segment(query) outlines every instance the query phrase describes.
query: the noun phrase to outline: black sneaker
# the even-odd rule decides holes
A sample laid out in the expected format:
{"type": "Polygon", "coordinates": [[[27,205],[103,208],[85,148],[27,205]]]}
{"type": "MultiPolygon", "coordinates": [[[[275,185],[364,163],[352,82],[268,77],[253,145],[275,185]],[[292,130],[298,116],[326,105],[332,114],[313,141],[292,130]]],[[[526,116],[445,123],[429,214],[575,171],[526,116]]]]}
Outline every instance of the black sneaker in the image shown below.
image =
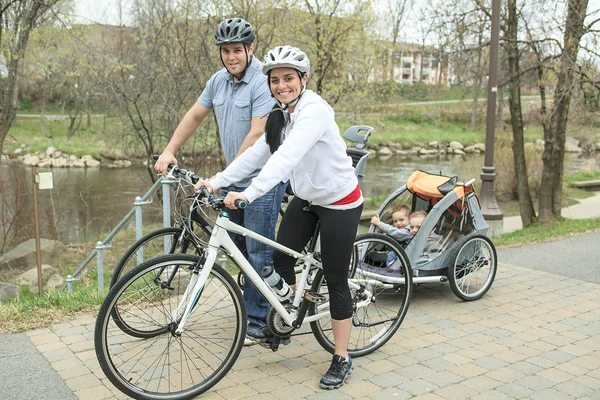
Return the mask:
{"type": "Polygon", "coordinates": [[[322,378],[320,382],[320,387],[327,390],[336,389],[342,386],[345,382],[347,378],[351,373],[354,368],[351,359],[349,355],[347,360],[342,357],[338,355],[334,355],[329,369],[322,378]]]}
{"type": "MultiPolygon", "coordinates": [[[[251,345],[256,343],[266,348],[273,348],[273,336],[268,333],[266,327],[254,328],[248,327],[246,335],[246,339],[244,343],[245,346],[251,345]]],[[[288,345],[292,342],[288,336],[284,338],[280,338],[278,345],[288,345]]]]}

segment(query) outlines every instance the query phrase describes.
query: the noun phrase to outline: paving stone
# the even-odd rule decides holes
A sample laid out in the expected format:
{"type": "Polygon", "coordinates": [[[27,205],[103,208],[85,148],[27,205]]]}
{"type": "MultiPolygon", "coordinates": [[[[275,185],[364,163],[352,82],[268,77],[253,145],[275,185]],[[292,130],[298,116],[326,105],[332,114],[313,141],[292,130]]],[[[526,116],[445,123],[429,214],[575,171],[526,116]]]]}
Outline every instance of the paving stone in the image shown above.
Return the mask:
{"type": "Polygon", "coordinates": [[[470,399],[473,400],[513,400],[515,397],[510,396],[498,390],[490,390],[485,392],[484,392],[471,397],[470,399]]]}
{"type": "Polygon", "coordinates": [[[495,390],[506,394],[512,398],[526,398],[535,392],[535,391],[525,386],[515,383],[510,383],[496,388],[495,390]]]}
{"type": "Polygon", "coordinates": [[[455,367],[457,365],[456,364],[446,361],[440,358],[436,358],[434,359],[428,360],[422,363],[423,365],[432,369],[436,371],[442,371],[450,369],[455,367]]]}
{"type": "Polygon", "coordinates": [[[73,391],[77,391],[86,389],[92,387],[96,387],[102,384],[101,383],[100,380],[91,373],[86,375],[76,377],[65,380],[65,382],[69,388],[73,391]]]}
{"type": "Polygon", "coordinates": [[[368,378],[369,381],[381,388],[388,388],[398,386],[400,383],[403,388],[405,384],[412,382],[412,380],[405,377],[395,372],[387,372],[378,374],[368,378]]]}
{"type": "Polygon", "coordinates": [[[473,363],[469,363],[467,364],[463,364],[450,369],[449,372],[456,374],[465,378],[469,378],[487,373],[489,370],[481,367],[473,363]]]}
{"type": "Polygon", "coordinates": [[[242,399],[259,393],[247,384],[241,384],[233,387],[225,388],[217,391],[217,393],[226,399],[231,400],[242,399]]]}
{"type": "Polygon", "coordinates": [[[487,370],[492,370],[496,369],[501,368],[508,365],[508,363],[507,362],[502,360],[495,357],[487,357],[476,360],[474,360],[474,363],[479,366],[487,370]]]}
{"type": "Polygon", "coordinates": [[[530,398],[533,400],[570,400],[575,398],[570,395],[560,391],[551,388],[549,389],[545,389],[538,392],[534,394],[532,394],[530,398]]]}
{"type": "Polygon", "coordinates": [[[321,390],[321,391],[314,394],[308,397],[308,399],[313,400],[348,400],[353,398],[345,393],[339,390],[321,390]]]}
{"type": "Polygon", "coordinates": [[[538,392],[551,387],[555,385],[555,383],[545,378],[538,376],[526,376],[516,381],[516,383],[525,386],[534,390],[538,392]]]}
{"type": "Polygon", "coordinates": [[[408,392],[398,388],[388,388],[369,395],[369,398],[375,400],[387,400],[391,399],[398,400],[406,400],[414,398],[414,396],[408,392]]]}
{"type": "Polygon", "coordinates": [[[467,379],[461,382],[461,385],[463,385],[473,389],[477,392],[482,393],[496,388],[501,385],[501,382],[484,375],[480,375],[472,378],[467,379]]]}
{"type": "Polygon", "coordinates": [[[394,363],[388,360],[382,360],[367,364],[362,367],[373,374],[377,374],[389,372],[395,370],[398,366],[394,363]]]}
{"type": "Polygon", "coordinates": [[[546,369],[537,373],[536,375],[543,377],[550,380],[554,382],[563,382],[574,378],[575,376],[565,371],[555,368],[549,368],[551,369],[546,369]]]}
{"type": "MultiPolygon", "coordinates": [[[[595,391],[600,391],[600,373],[598,378],[597,378],[587,375],[575,378],[573,381],[581,384],[595,391]]],[[[598,372],[600,371],[595,371],[598,372]]]]}
{"type": "Polygon", "coordinates": [[[576,397],[574,398],[579,398],[590,394],[593,392],[598,392],[598,390],[595,390],[586,385],[580,383],[576,381],[566,381],[568,382],[563,382],[553,387],[556,390],[570,395],[576,397]]]}
{"type": "Polygon", "coordinates": [[[433,375],[423,377],[423,379],[440,387],[451,385],[465,380],[465,378],[463,377],[448,371],[443,371],[437,373],[433,375]]]}
{"type": "Polygon", "coordinates": [[[254,381],[248,383],[248,386],[260,393],[271,392],[285,386],[287,382],[278,376],[268,376],[264,378],[254,381]]]}
{"type": "Polygon", "coordinates": [[[452,400],[462,400],[468,398],[477,394],[477,392],[471,388],[461,383],[450,385],[451,386],[446,386],[435,391],[434,394],[439,396],[445,399],[452,400]]]}
{"type": "Polygon", "coordinates": [[[90,332],[83,326],[76,326],[78,327],[68,326],[70,327],[66,327],[58,329],[54,329],[54,333],[58,336],[62,338],[62,337],[71,336],[77,334],[82,334],[90,332]]]}
{"type": "Polygon", "coordinates": [[[114,397],[113,393],[105,386],[100,385],[100,386],[91,387],[77,391],[76,390],[75,394],[78,398],[82,400],[100,400],[109,399],[114,397]]]}
{"type": "Polygon", "coordinates": [[[312,365],[312,363],[304,358],[296,357],[297,358],[293,358],[281,361],[280,364],[293,371],[294,370],[300,369],[312,365]]]}
{"type": "Polygon", "coordinates": [[[354,398],[359,397],[367,396],[372,393],[382,390],[380,387],[368,381],[356,381],[350,380],[338,390],[340,390],[354,398]]]}
{"type": "MultiPolygon", "coordinates": [[[[291,400],[298,399],[304,399],[316,393],[310,388],[305,385],[299,384],[293,384],[278,389],[272,393],[267,394],[270,395],[274,395],[275,398],[282,399],[287,399],[291,400]]],[[[261,393],[261,399],[263,398],[264,394],[261,393]]]]}

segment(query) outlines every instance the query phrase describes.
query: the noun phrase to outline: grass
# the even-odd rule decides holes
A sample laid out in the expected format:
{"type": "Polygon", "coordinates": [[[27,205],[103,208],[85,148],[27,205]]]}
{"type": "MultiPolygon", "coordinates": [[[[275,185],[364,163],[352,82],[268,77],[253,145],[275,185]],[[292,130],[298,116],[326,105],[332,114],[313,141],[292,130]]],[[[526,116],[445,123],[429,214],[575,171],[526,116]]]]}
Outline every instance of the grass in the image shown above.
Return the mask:
{"type": "Polygon", "coordinates": [[[77,156],[88,155],[99,158],[102,151],[116,145],[117,137],[123,128],[119,118],[107,118],[107,132],[112,132],[107,136],[114,138],[115,143],[106,143],[102,132],[103,126],[102,118],[93,118],[92,130],[86,131],[84,120],[78,131],[74,134],[70,144],[67,136],[69,121],[65,120],[51,120],[45,121],[44,126],[45,137],[41,136],[39,119],[17,119],[11,127],[5,143],[5,152],[10,154],[22,145],[26,146],[25,153],[45,152],[48,147],[53,147],[68,154],[77,156]]]}
{"type": "Polygon", "coordinates": [[[49,290],[40,295],[30,292],[26,286],[22,288],[18,299],[0,304],[0,332],[18,332],[42,327],[72,319],[78,314],[99,308],[105,296],[106,292],[100,292],[95,285],[85,281],[79,281],[72,297],[65,291],[59,289],[49,290]]]}
{"type": "Polygon", "coordinates": [[[591,232],[600,230],[600,218],[580,219],[566,219],[561,217],[556,220],[548,223],[543,223],[539,222],[521,230],[505,234],[500,237],[494,238],[494,244],[498,247],[512,247],[557,240],[562,238],[591,232]]]}

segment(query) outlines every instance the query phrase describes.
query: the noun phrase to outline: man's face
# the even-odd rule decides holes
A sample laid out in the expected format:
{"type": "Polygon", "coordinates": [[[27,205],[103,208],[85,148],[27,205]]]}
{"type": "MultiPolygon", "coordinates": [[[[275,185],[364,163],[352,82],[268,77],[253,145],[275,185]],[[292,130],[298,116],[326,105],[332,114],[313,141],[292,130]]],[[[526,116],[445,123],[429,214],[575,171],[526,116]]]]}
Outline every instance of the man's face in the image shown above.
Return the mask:
{"type": "Polygon", "coordinates": [[[221,45],[221,57],[223,62],[229,73],[235,76],[240,75],[246,67],[248,60],[252,57],[253,51],[253,43],[248,47],[247,52],[244,43],[232,43],[221,45]]]}

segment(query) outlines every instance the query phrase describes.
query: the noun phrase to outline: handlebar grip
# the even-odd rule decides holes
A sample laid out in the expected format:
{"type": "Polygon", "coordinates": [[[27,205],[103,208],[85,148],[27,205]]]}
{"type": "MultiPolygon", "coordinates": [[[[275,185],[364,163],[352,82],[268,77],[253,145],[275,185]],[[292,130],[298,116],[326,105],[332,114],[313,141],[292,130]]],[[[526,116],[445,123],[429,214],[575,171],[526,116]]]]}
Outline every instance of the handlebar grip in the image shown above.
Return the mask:
{"type": "Polygon", "coordinates": [[[202,197],[208,198],[210,197],[210,193],[206,187],[205,186],[201,186],[199,189],[199,190],[202,194],[202,197]]]}
{"type": "Polygon", "coordinates": [[[234,205],[239,209],[245,209],[247,206],[248,204],[243,200],[239,199],[234,201],[234,205]]]}
{"type": "Polygon", "coordinates": [[[152,155],[151,157],[153,161],[157,161],[160,156],[157,154],[152,155]]]}

